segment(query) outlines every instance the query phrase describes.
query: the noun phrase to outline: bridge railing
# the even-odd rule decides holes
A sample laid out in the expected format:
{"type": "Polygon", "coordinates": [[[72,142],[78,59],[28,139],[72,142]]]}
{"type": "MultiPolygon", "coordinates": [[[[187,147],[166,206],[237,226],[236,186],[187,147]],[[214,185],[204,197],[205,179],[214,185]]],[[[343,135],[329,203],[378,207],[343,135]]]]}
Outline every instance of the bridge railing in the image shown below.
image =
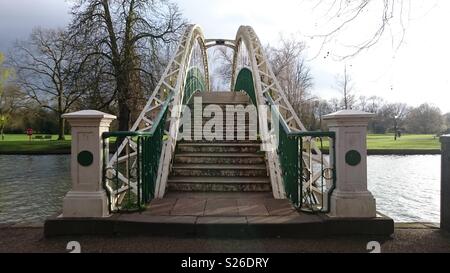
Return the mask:
{"type": "MultiPolygon", "coordinates": [[[[302,132],[292,132],[284,119],[279,113],[276,108],[273,108],[274,114],[278,116],[279,127],[278,134],[278,142],[277,151],[280,163],[280,167],[286,195],[297,208],[307,212],[321,212],[326,213],[330,212],[331,195],[336,186],[336,163],[335,150],[336,136],[335,132],[308,131],[302,132]]],[[[272,101],[268,98],[269,103],[272,101]]]]}
{"type": "Polygon", "coordinates": [[[165,132],[166,122],[170,98],[162,107],[151,130],[147,132],[141,131],[123,132],[106,132],[102,134],[103,142],[103,157],[108,160],[103,160],[102,181],[103,185],[108,197],[108,204],[110,213],[119,212],[127,212],[144,210],[146,206],[154,197],[159,165],[164,142],[167,138],[165,132]],[[109,145],[111,138],[117,138],[114,145],[114,154],[110,154],[109,145]],[[117,148],[124,144],[125,147],[120,154],[116,154],[117,148]]]}

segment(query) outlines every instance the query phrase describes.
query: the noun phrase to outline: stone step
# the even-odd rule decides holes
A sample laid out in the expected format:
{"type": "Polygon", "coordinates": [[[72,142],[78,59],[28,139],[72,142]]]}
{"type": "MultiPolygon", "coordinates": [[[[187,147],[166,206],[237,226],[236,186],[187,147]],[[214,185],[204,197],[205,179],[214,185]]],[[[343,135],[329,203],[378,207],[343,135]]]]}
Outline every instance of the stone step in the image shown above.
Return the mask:
{"type": "Polygon", "coordinates": [[[206,92],[198,93],[194,94],[194,97],[201,97],[203,102],[203,103],[210,104],[222,103],[237,104],[247,104],[251,103],[251,101],[248,95],[242,92],[239,92],[225,91],[223,92],[206,92]]]}
{"type": "MultiPolygon", "coordinates": [[[[253,131],[257,131],[258,128],[256,124],[229,124],[223,123],[225,124],[216,124],[212,129],[216,128],[214,127],[216,126],[224,131],[233,131],[242,130],[249,131],[249,130],[253,131]]],[[[191,131],[198,130],[202,131],[205,127],[205,124],[199,125],[201,124],[191,124],[191,131]]],[[[211,128],[209,125],[208,128],[211,128]]]]}
{"type": "MultiPolygon", "coordinates": [[[[243,136],[239,135],[235,135],[229,136],[224,135],[221,137],[217,137],[214,135],[205,135],[201,136],[201,139],[197,138],[195,138],[193,134],[190,138],[184,137],[181,139],[182,143],[205,143],[205,144],[209,142],[212,143],[216,143],[225,142],[231,144],[229,143],[234,143],[237,141],[244,143],[244,142],[249,143],[251,143],[258,140],[259,138],[255,135],[248,135],[248,134],[243,136]]],[[[234,151],[233,149],[232,152],[234,151]]]]}
{"type": "Polygon", "coordinates": [[[174,163],[195,164],[261,164],[265,162],[264,154],[258,153],[179,153],[175,155],[174,163]]]}
{"type": "Polygon", "coordinates": [[[172,176],[201,176],[214,177],[218,176],[227,177],[257,177],[261,176],[263,177],[267,176],[266,164],[253,164],[249,165],[235,164],[174,164],[172,171],[172,176]]]}
{"type": "Polygon", "coordinates": [[[194,152],[203,153],[222,153],[226,152],[235,153],[255,153],[260,151],[261,145],[260,143],[235,143],[213,142],[200,143],[194,142],[184,142],[182,143],[178,143],[177,148],[177,152],[181,152],[190,153],[194,152]]]}
{"type": "MultiPolygon", "coordinates": [[[[213,133],[207,132],[209,133],[202,133],[202,131],[193,132],[192,130],[190,135],[191,139],[189,140],[197,140],[194,138],[201,137],[204,139],[212,140],[212,138],[216,138],[217,136],[217,140],[240,140],[240,138],[245,138],[241,140],[246,140],[248,139],[253,140],[257,140],[258,139],[258,135],[257,131],[223,131],[222,134],[218,133],[217,134],[213,132],[213,133]]],[[[188,134],[184,134],[183,136],[188,136],[188,134]]]]}
{"type": "MultiPolygon", "coordinates": [[[[277,200],[266,198],[262,202],[258,201],[249,207],[255,208],[265,207],[268,212],[266,216],[260,216],[258,211],[254,217],[253,209],[245,209],[250,206],[244,206],[245,211],[252,212],[242,216],[238,207],[238,215],[214,216],[206,215],[208,200],[199,199],[196,203],[201,205],[188,207],[178,215],[170,215],[179,199],[170,199],[170,192],[167,199],[154,199],[145,212],[126,214],[119,214],[106,218],[67,218],[56,216],[48,217],[45,222],[44,229],[44,238],[55,238],[79,236],[104,236],[113,237],[119,234],[126,236],[143,236],[183,238],[189,238],[195,241],[201,238],[207,240],[213,238],[219,238],[223,241],[232,239],[247,240],[253,237],[257,242],[264,238],[272,238],[276,241],[280,241],[279,237],[290,239],[298,238],[314,242],[319,238],[334,236],[351,236],[390,238],[394,232],[394,220],[382,215],[372,218],[357,218],[349,220],[348,218],[334,218],[324,214],[311,214],[300,212],[296,212],[288,200],[277,200]],[[277,212],[290,210],[294,212],[288,214],[277,212]]],[[[248,247],[243,240],[243,248],[228,248],[236,252],[248,250],[248,247]]],[[[229,207],[218,206],[216,211],[229,213],[229,207]]],[[[188,193],[187,203],[192,203],[192,193],[188,193]]],[[[211,245],[207,244],[203,249],[207,251],[211,249],[211,245]]],[[[243,193],[248,197],[253,193],[243,193]]]]}
{"type": "Polygon", "coordinates": [[[169,177],[168,182],[169,191],[181,191],[204,192],[266,192],[271,191],[270,179],[267,177],[183,177],[179,176],[177,177],[169,177]]]}
{"type": "MultiPolygon", "coordinates": [[[[239,113],[243,113],[247,115],[247,117],[249,113],[254,113],[251,111],[257,111],[257,107],[253,106],[252,104],[230,103],[224,102],[210,103],[206,103],[202,102],[201,107],[202,105],[202,113],[204,112],[206,107],[211,106],[209,105],[215,106],[219,106],[221,110],[224,117],[226,117],[228,111],[232,112],[235,117],[239,113]],[[228,107],[227,109],[227,105],[232,106],[232,108],[228,107]],[[247,106],[252,106],[250,107],[247,106]]],[[[200,104],[197,105],[192,102],[191,103],[186,105],[190,109],[191,113],[191,116],[193,116],[194,110],[199,110],[195,106],[199,107],[200,104]]],[[[215,108],[211,107],[209,107],[208,110],[212,110],[212,112],[214,112],[215,108]]]]}
{"type": "MultiPolygon", "coordinates": [[[[208,140],[204,139],[198,140],[190,139],[192,140],[180,140],[179,139],[178,144],[184,143],[185,144],[213,144],[217,143],[222,144],[235,144],[236,142],[237,141],[242,144],[246,144],[245,143],[249,144],[253,144],[258,143],[261,145],[261,143],[259,139],[255,140],[248,140],[250,139],[242,140],[236,140],[235,138],[227,140],[228,139],[218,140],[212,139],[214,140],[208,140]]],[[[260,153],[264,154],[263,152],[259,151],[256,153],[260,153]]]]}
{"type": "MultiPolygon", "coordinates": [[[[245,120],[229,119],[225,119],[225,117],[222,121],[223,126],[230,125],[231,125],[234,127],[235,127],[239,125],[252,126],[257,126],[257,120],[255,121],[250,121],[249,118],[245,118],[245,120]]],[[[208,118],[204,117],[201,121],[197,121],[193,119],[191,119],[191,126],[195,126],[194,125],[198,126],[202,125],[203,127],[206,123],[211,122],[212,122],[213,118],[208,118]]],[[[182,120],[184,124],[186,122],[182,120]]],[[[215,121],[216,123],[219,121],[215,121]]]]}

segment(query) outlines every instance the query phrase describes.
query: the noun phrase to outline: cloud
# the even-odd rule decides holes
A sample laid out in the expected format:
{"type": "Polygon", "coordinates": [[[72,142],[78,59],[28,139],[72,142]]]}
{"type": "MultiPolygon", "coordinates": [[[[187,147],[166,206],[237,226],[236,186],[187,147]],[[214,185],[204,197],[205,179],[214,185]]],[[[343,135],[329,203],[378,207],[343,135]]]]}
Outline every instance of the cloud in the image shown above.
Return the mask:
{"type": "Polygon", "coordinates": [[[33,28],[38,26],[45,27],[63,27],[70,21],[69,10],[69,3],[65,1],[61,0],[0,0],[0,51],[6,51],[16,39],[26,39],[33,28]]]}

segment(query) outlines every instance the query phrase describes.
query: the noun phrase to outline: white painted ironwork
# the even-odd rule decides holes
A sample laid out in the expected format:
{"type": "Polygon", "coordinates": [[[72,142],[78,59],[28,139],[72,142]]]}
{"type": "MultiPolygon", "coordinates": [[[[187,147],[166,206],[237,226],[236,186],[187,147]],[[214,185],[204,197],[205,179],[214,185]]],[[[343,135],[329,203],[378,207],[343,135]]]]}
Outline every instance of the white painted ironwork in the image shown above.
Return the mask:
{"type": "MultiPolygon", "coordinates": [[[[170,124],[168,132],[168,139],[164,142],[159,167],[155,193],[155,198],[163,198],[166,189],[168,176],[170,171],[172,159],[175,149],[180,120],[186,77],[190,68],[197,67],[204,74],[205,86],[209,92],[209,76],[207,56],[206,52],[207,48],[215,46],[225,46],[234,49],[234,59],[232,73],[232,91],[239,72],[243,67],[252,70],[256,98],[258,106],[266,105],[267,101],[266,96],[270,96],[277,106],[282,117],[293,132],[306,131],[306,129],[293,109],[274,74],[263,48],[253,29],[249,26],[240,26],[235,40],[210,39],[206,41],[200,27],[196,25],[188,25],[180,39],[178,46],[163,75],[138,118],[132,127],[130,131],[147,131],[151,129],[155,118],[168,98],[172,94],[169,109],[168,120],[170,124]]],[[[136,186],[117,169],[117,164],[136,157],[136,143],[130,138],[126,138],[109,161],[107,167],[106,175],[108,179],[119,179],[123,185],[120,189],[114,189],[107,185],[114,204],[123,197],[120,193],[125,192],[127,188],[136,186]]],[[[268,149],[267,154],[269,170],[272,184],[274,198],[286,198],[283,184],[280,163],[276,150],[268,149]]],[[[269,120],[268,115],[259,115],[260,133],[263,143],[266,147],[274,144],[275,140],[274,134],[269,128],[269,120]]],[[[320,151],[311,139],[312,147],[316,155],[321,155],[320,151]]],[[[315,159],[310,152],[304,160],[315,159]]],[[[136,160],[127,163],[134,169],[136,160]]],[[[314,186],[314,179],[308,183],[310,187],[314,186]]]]}
{"type": "MultiPolygon", "coordinates": [[[[270,96],[282,117],[286,122],[292,132],[303,132],[307,130],[294,110],[276,77],[265,53],[262,45],[258,37],[251,26],[241,26],[236,36],[236,50],[234,56],[231,85],[235,86],[238,74],[242,68],[247,68],[251,70],[255,87],[256,98],[258,105],[266,105],[268,101],[265,96],[270,96]]],[[[281,167],[277,152],[273,149],[266,152],[268,161],[271,180],[275,198],[285,198],[281,167]]],[[[276,137],[268,128],[269,118],[260,116],[260,133],[263,137],[263,145],[275,145],[274,140],[276,137]]],[[[317,147],[313,139],[304,139],[311,143],[311,148],[308,153],[303,156],[304,166],[309,166],[307,163],[314,161],[321,155],[321,151],[317,147]]],[[[315,192],[316,182],[320,177],[313,175],[313,179],[309,180],[304,187],[314,188],[315,192]]],[[[326,168],[330,164],[325,161],[326,168]]],[[[313,172],[309,168],[308,172],[313,172]]]]}
{"type": "MultiPolygon", "coordinates": [[[[201,28],[197,25],[188,25],[180,39],[176,51],[165,70],[163,75],[144,108],[132,127],[129,131],[147,131],[151,129],[161,107],[166,101],[171,93],[173,94],[168,111],[168,122],[170,122],[168,134],[168,139],[164,142],[160,161],[156,186],[155,197],[159,198],[163,197],[172,158],[176,143],[180,114],[179,107],[182,103],[184,87],[187,74],[190,68],[195,67],[199,68],[204,74],[205,86],[209,92],[209,76],[206,49],[204,36],[201,28]]],[[[106,176],[110,180],[114,178],[119,179],[122,183],[122,188],[114,190],[109,184],[106,189],[111,193],[112,203],[113,204],[122,197],[120,193],[129,187],[136,188],[133,182],[128,180],[117,168],[117,163],[122,163],[131,158],[132,162],[127,163],[134,165],[136,161],[136,143],[130,138],[126,138],[108,162],[106,176]],[[117,172],[119,175],[115,177],[117,172]]]]}

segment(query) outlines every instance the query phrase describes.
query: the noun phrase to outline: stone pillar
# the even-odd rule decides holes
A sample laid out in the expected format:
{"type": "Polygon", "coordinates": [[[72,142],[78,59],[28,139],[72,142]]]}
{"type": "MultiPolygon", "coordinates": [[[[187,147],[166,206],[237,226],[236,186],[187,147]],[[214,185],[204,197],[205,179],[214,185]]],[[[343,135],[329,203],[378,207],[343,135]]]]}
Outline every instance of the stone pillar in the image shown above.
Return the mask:
{"type": "Polygon", "coordinates": [[[72,188],[65,197],[63,203],[63,217],[105,217],[109,216],[106,193],[102,186],[103,146],[102,133],[109,131],[109,127],[111,123],[116,117],[102,112],[91,110],[87,110],[62,115],[70,123],[72,130],[71,159],[71,172],[72,188]]]}
{"type": "Polygon", "coordinates": [[[444,230],[450,231],[450,135],[445,135],[440,138],[440,140],[442,147],[441,152],[442,150],[441,159],[441,208],[440,212],[441,216],[440,225],[441,229],[446,229],[444,230]]]}
{"type": "Polygon", "coordinates": [[[336,143],[335,147],[336,159],[336,187],[331,196],[330,213],[330,217],[355,218],[371,218],[376,216],[376,203],[374,198],[367,188],[367,146],[366,142],[367,130],[367,125],[373,114],[352,110],[343,110],[323,117],[327,123],[330,131],[336,132],[336,143]]]}

